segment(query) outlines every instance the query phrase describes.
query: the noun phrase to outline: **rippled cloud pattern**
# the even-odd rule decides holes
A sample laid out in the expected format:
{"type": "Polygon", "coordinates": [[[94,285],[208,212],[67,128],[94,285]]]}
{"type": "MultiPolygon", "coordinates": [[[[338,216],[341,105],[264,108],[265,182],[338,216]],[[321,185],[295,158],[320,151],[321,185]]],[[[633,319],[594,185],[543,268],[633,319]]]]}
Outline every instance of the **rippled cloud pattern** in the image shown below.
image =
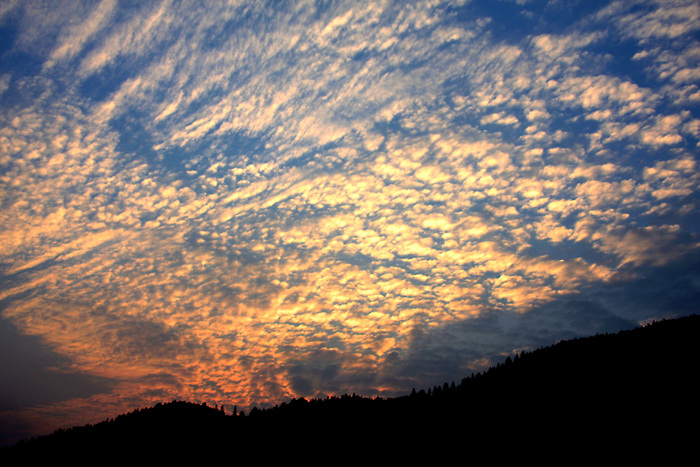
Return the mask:
{"type": "Polygon", "coordinates": [[[273,405],[290,398],[352,393],[391,396],[461,378],[515,352],[579,335],[618,330],[654,319],[691,313],[700,295],[699,263],[700,5],[695,1],[294,1],[129,2],[128,1],[4,2],[0,9],[0,309],[3,325],[13,332],[1,349],[12,379],[3,388],[5,419],[40,420],[49,428],[97,421],[137,407],[177,399],[250,407],[273,405]],[[65,390],[60,397],[18,395],[22,380],[40,374],[65,390]],[[18,349],[42,347],[44,360],[18,349]]]}

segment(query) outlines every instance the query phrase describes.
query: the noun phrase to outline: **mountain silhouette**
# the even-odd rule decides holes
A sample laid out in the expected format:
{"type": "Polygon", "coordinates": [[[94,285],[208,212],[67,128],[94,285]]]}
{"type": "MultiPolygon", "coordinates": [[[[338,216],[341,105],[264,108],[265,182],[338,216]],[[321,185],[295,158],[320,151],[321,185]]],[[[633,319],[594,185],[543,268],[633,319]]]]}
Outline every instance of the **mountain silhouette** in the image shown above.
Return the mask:
{"type": "Polygon", "coordinates": [[[196,459],[230,463],[257,460],[304,460],[308,463],[332,463],[381,459],[392,461],[452,459],[469,460],[560,459],[564,462],[604,457],[608,461],[659,458],[668,462],[692,452],[697,439],[698,393],[696,350],[700,328],[700,316],[693,316],[656,322],[632,330],[562,341],[555,345],[516,355],[482,373],[474,374],[458,382],[444,383],[397,398],[369,398],[353,394],[319,399],[295,399],[267,409],[254,408],[247,414],[178,400],[134,411],[97,424],[58,430],[50,435],[30,439],[0,450],[0,461],[59,460],[96,463],[111,460],[154,461],[196,459]]]}

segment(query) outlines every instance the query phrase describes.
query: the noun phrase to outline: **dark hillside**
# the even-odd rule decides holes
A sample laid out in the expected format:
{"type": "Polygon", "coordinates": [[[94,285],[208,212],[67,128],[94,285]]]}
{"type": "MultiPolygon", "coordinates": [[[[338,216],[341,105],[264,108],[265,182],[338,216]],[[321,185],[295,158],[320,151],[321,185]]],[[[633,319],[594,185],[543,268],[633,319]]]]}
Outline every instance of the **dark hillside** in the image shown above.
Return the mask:
{"type": "Polygon", "coordinates": [[[355,395],[316,400],[295,399],[267,410],[254,409],[248,414],[228,414],[217,408],[177,401],[135,411],[101,423],[59,431],[0,451],[0,459],[63,458],[104,459],[107,452],[110,457],[203,455],[217,460],[256,455],[282,457],[302,450],[308,458],[342,452],[351,457],[378,455],[408,457],[417,454],[477,453],[495,449],[494,453],[511,457],[574,452],[617,454],[664,451],[666,458],[693,446],[697,437],[698,393],[696,350],[700,328],[700,316],[664,321],[628,331],[565,341],[545,348],[511,357],[487,371],[464,379],[459,384],[445,383],[393,399],[367,398],[355,395]]]}

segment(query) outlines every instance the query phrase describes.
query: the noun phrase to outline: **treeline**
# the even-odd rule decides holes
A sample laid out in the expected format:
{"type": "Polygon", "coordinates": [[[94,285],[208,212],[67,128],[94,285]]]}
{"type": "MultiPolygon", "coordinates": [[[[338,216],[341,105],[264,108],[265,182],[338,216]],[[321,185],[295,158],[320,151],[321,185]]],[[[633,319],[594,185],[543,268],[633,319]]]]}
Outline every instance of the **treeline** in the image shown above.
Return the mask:
{"type": "Polygon", "coordinates": [[[631,448],[641,443],[646,450],[651,442],[682,448],[698,432],[685,428],[684,422],[698,416],[696,348],[700,329],[700,317],[694,316],[658,322],[633,330],[564,341],[542,349],[506,357],[505,362],[456,382],[444,383],[397,398],[369,398],[353,394],[308,400],[300,397],[267,409],[254,408],[248,413],[182,401],[174,401],[134,411],[97,424],[57,431],[51,435],[35,438],[0,451],[0,458],[27,459],[44,456],[56,459],[78,455],[88,459],[108,453],[122,458],[150,453],[154,455],[199,453],[214,459],[230,459],[231,449],[268,456],[304,450],[314,452],[345,452],[348,456],[419,452],[430,450],[442,453],[498,447],[503,443],[527,452],[544,442],[550,449],[565,450],[606,446],[614,448],[624,441],[631,448]]]}

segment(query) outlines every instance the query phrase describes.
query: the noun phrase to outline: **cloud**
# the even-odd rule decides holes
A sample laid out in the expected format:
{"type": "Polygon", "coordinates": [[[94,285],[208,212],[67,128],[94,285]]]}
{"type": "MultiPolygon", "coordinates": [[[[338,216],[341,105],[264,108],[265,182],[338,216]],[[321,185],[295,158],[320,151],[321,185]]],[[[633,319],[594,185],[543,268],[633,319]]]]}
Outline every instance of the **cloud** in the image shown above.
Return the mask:
{"type": "Polygon", "coordinates": [[[648,271],[674,267],[696,254],[697,142],[699,131],[690,90],[695,47],[686,33],[675,35],[673,44],[649,42],[676,33],[655,24],[676,22],[690,32],[690,23],[662,13],[654,2],[637,11],[619,3],[556,28],[498,36],[483,17],[465,16],[469,4],[365,2],[316,5],[289,2],[272,9],[244,2],[201,8],[166,2],[133,10],[103,1],[84,18],[65,10],[74,21],[39,32],[49,19],[32,8],[24,8],[20,37],[57,37],[36,77],[19,77],[4,69],[0,139],[0,295],[3,317],[69,361],[72,369],[109,379],[117,390],[32,409],[33,413],[68,420],[67,412],[97,416],[178,397],[247,407],[275,403],[286,398],[349,392],[397,394],[439,378],[459,378],[500,356],[559,338],[627,325],[652,315],[650,310],[617,312],[610,301],[616,286],[631,291],[648,271]],[[605,49],[620,34],[627,38],[630,50],[605,49]],[[633,71],[618,74],[613,62],[626,56],[633,71]],[[663,78],[646,79],[664,63],[670,64],[663,78]],[[636,35],[630,25],[651,29],[636,35]],[[606,299],[587,298],[602,289],[606,299]]]}
{"type": "Polygon", "coordinates": [[[106,24],[114,10],[117,2],[113,0],[103,0],[92,11],[84,21],[69,28],[65,35],[61,38],[60,43],[56,49],[52,52],[48,60],[45,64],[45,68],[52,68],[58,61],[69,59],[78,54],[83,48],[84,44],[88,41],[106,24]]]}
{"type": "MultiPolygon", "coordinates": [[[[690,33],[698,28],[697,21],[700,17],[700,9],[695,2],[684,0],[678,1],[659,1],[650,3],[657,8],[642,8],[636,11],[623,13],[617,21],[624,33],[639,39],[643,44],[653,39],[660,38],[676,38],[690,33]]],[[[621,3],[610,6],[609,10],[620,10],[621,3]]]]}

